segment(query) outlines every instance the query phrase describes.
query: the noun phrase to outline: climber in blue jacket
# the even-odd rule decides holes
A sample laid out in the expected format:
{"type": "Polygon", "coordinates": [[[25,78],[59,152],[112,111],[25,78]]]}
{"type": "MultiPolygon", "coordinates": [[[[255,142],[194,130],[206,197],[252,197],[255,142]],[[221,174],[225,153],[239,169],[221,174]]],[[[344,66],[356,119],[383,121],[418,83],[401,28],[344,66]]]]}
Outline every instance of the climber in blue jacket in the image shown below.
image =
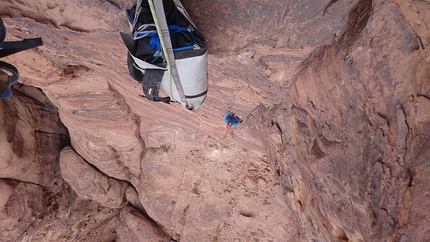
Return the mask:
{"type": "Polygon", "coordinates": [[[238,117],[233,113],[229,111],[226,116],[225,119],[226,124],[226,128],[229,129],[236,126],[240,123],[242,123],[242,119],[241,119],[238,117]]]}

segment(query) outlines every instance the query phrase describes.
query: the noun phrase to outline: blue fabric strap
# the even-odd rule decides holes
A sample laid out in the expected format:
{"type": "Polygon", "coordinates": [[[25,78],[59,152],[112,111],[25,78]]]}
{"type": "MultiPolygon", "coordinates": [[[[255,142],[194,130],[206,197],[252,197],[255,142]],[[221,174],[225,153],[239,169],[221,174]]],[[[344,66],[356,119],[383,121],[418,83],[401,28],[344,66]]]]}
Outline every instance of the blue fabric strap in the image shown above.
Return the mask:
{"type": "Polygon", "coordinates": [[[0,68],[1,70],[5,70],[11,73],[12,73],[12,75],[8,77],[8,90],[4,90],[0,91],[0,98],[9,98],[12,96],[13,92],[13,85],[18,82],[19,77],[18,70],[12,65],[5,62],[0,61],[0,68]]]}

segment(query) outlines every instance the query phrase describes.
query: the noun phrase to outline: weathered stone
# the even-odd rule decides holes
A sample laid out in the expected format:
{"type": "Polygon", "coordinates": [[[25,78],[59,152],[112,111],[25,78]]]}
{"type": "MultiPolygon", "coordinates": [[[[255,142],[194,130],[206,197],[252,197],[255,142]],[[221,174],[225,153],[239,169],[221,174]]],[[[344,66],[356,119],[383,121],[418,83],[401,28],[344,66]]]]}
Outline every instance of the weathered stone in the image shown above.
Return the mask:
{"type": "Polygon", "coordinates": [[[143,206],[140,201],[138,196],[139,196],[136,190],[133,186],[128,186],[125,192],[125,196],[127,201],[134,207],[141,211],[142,213],[146,213],[146,212],[143,206]]]}
{"type": "Polygon", "coordinates": [[[430,171],[430,163],[429,165],[430,156],[429,152],[430,148],[430,141],[428,136],[430,129],[430,100],[424,97],[418,97],[411,105],[411,115],[415,115],[414,119],[407,120],[413,133],[408,138],[409,148],[406,155],[408,164],[407,165],[408,169],[403,179],[407,186],[399,203],[399,209],[400,213],[399,220],[399,226],[400,230],[396,239],[402,241],[409,241],[428,240],[430,232],[429,226],[425,221],[429,219],[430,214],[427,208],[430,206],[429,201],[429,190],[428,185],[430,181],[429,177],[430,171]]]}
{"type": "MultiPolygon", "coordinates": [[[[86,235],[104,240],[147,240],[216,241],[255,240],[290,241],[428,241],[428,208],[429,132],[430,60],[429,1],[396,0],[300,1],[263,1],[235,0],[226,2],[183,0],[184,5],[201,31],[205,34],[209,45],[209,94],[199,111],[188,112],[176,104],[151,103],[140,97],[141,85],[129,77],[126,65],[126,50],[118,35],[118,31],[129,31],[124,10],[132,5],[133,1],[84,2],[76,0],[56,3],[46,0],[30,1],[0,1],[0,7],[10,40],[42,36],[45,45],[7,58],[19,68],[22,83],[41,88],[59,112],[62,121],[70,132],[72,150],[61,163],[65,177],[81,196],[115,207],[121,206],[125,191],[127,200],[142,212],[126,206],[119,219],[120,209],[107,209],[89,200],[82,200],[58,178],[58,150],[55,145],[40,146],[49,160],[32,164],[27,154],[40,154],[32,132],[39,123],[12,110],[19,109],[20,97],[1,102],[3,113],[2,139],[4,177],[41,184],[46,187],[33,186],[30,190],[38,196],[46,197],[42,206],[27,206],[20,222],[17,213],[9,218],[14,229],[7,236],[12,239],[69,241],[82,239],[86,235]],[[228,110],[243,118],[243,123],[227,132],[223,118],[228,110]],[[27,223],[29,212],[36,214],[44,207],[49,208],[31,224],[27,223]],[[85,185],[76,178],[86,174],[93,176],[85,185]],[[76,206],[88,207],[87,211],[77,211],[76,206]],[[55,226],[48,224],[50,218],[57,222],[55,226]],[[109,192],[109,183],[118,188],[109,192]],[[124,181],[133,185],[125,190],[124,181]],[[143,210],[152,218],[144,217],[143,210]]],[[[4,193],[5,209],[16,200],[16,187],[32,186],[11,181],[4,193]]]]}
{"type": "Polygon", "coordinates": [[[31,98],[27,98],[19,92],[19,88],[11,99],[0,99],[0,167],[0,178],[6,178],[29,182],[42,185],[47,186],[52,182],[56,175],[58,168],[56,161],[58,158],[59,152],[68,142],[68,132],[62,124],[51,103],[47,100],[43,103],[31,98]]]}
{"type": "Polygon", "coordinates": [[[338,1],[327,0],[323,1],[263,1],[238,0],[225,2],[221,1],[216,3],[212,1],[185,0],[184,5],[195,19],[202,32],[206,35],[211,48],[214,52],[219,51],[245,49],[252,49],[256,45],[264,45],[273,48],[288,48],[295,49],[307,46],[318,46],[332,43],[345,29],[348,15],[343,13],[348,13],[358,0],[338,1]]]}
{"type": "Polygon", "coordinates": [[[120,217],[120,222],[117,228],[117,241],[123,242],[130,241],[152,241],[157,242],[170,241],[161,229],[152,221],[144,216],[136,209],[132,207],[126,206],[122,211],[120,217]]]}
{"type": "Polygon", "coordinates": [[[0,179],[2,191],[1,192],[4,204],[4,205],[0,207],[0,239],[3,241],[16,241],[18,237],[20,237],[42,213],[45,208],[43,200],[43,196],[45,192],[43,187],[34,184],[0,179]]]}
{"type": "Polygon", "coordinates": [[[61,151],[60,158],[60,165],[62,177],[80,197],[87,199],[91,199],[98,202],[104,206],[112,208],[119,208],[124,202],[124,197],[127,186],[126,182],[117,180],[109,177],[99,171],[89,164],[70,147],[66,147],[61,151]]]}
{"type": "MultiPolygon", "coordinates": [[[[416,32],[418,24],[410,24],[406,21],[421,21],[413,7],[376,1],[360,1],[351,13],[347,30],[334,45],[318,48],[310,57],[290,90],[291,99],[285,101],[270,115],[265,114],[267,122],[279,125],[278,129],[282,132],[281,153],[272,156],[271,163],[279,166],[285,188],[293,192],[288,196],[299,213],[300,221],[309,221],[302,224],[307,239],[329,240],[376,241],[426,240],[425,229],[417,224],[417,220],[428,225],[423,219],[427,214],[423,209],[428,204],[418,202],[425,188],[411,185],[417,166],[422,174],[426,173],[430,164],[426,161],[418,166],[416,161],[429,156],[419,147],[426,147],[430,137],[423,134],[427,128],[427,116],[414,114],[419,110],[426,110],[426,98],[430,93],[428,86],[428,51],[416,32]],[[405,14],[408,18],[396,18],[400,13],[405,14]],[[416,194],[414,204],[410,194],[416,194]],[[410,227],[406,223],[416,223],[410,227]],[[418,210],[421,216],[415,217],[418,210]]],[[[268,137],[264,138],[270,142],[268,153],[276,152],[276,143],[268,137]]],[[[429,37],[428,29],[421,32],[429,37]]],[[[256,114],[269,111],[263,109],[256,114]]]]}

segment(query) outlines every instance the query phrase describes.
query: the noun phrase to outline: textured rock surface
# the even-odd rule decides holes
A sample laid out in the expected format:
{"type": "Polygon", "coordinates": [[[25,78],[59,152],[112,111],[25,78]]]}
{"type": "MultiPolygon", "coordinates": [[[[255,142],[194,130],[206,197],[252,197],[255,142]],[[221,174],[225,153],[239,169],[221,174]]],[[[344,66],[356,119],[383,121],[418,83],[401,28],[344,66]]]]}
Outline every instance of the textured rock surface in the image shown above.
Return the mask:
{"type": "Polygon", "coordinates": [[[297,49],[306,46],[316,46],[330,44],[344,31],[348,18],[347,12],[359,1],[353,0],[339,1],[335,0],[313,1],[288,1],[242,0],[223,2],[191,0],[185,2],[195,19],[198,26],[202,26],[202,31],[208,38],[213,51],[242,50],[259,45],[283,49],[288,48],[297,49]]]}
{"type": "Polygon", "coordinates": [[[48,100],[40,100],[43,102],[31,98],[27,98],[22,94],[18,92],[13,98],[0,100],[0,118],[1,122],[0,137],[0,149],[2,155],[0,157],[0,177],[13,179],[43,185],[50,185],[56,174],[58,165],[57,161],[58,157],[58,152],[68,140],[68,136],[66,128],[62,125],[57,114],[48,100]]]}
{"type": "Polygon", "coordinates": [[[413,113],[415,119],[411,122],[410,126],[415,135],[408,138],[410,141],[410,152],[407,153],[408,168],[407,175],[408,189],[406,189],[399,203],[400,207],[399,225],[400,229],[399,237],[401,241],[427,240],[430,239],[430,230],[426,222],[429,218],[429,211],[426,209],[429,205],[429,193],[428,189],[429,179],[429,146],[430,144],[428,136],[430,125],[430,112],[429,108],[430,102],[428,98],[422,97],[417,97],[410,107],[413,113]]]}
{"type": "Polygon", "coordinates": [[[41,188],[34,184],[13,182],[1,179],[2,196],[6,203],[1,208],[1,212],[0,214],[1,218],[0,239],[3,241],[13,241],[27,230],[44,208],[42,203],[38,202],[42,200],[43,192],[41,188]]]}
{"type": "Polygon", "coordinates": [[[263,238],[270,240],[282,240],[286,237],[296,241],[299,237],[299,232],[293,222],[294,218],[293,212],[279,194],[282,190],[277,180],[273,178],[271,169],[265,160],[261,159],[247,150],[240,150],[232,148],[219,147],[213,140],[209,139],[204,150],[185,150],[170,148],[148,149],[142,164],[142,178],[140,184],[137,188],[140,200],[148,215],[164,226],[175,239],[189,241],[201,240],[206,241],[214,240],[229,241],[239,238],[249,240],[263,238]]]}
{"type": "MultiPolygon", "coordinates": [[[[420,173],[427,173],[429,165],[428,150],[430,138],[426,131],[429,127],[427,118],[421,117],[428,109],[428,97],[430,97],[428,52],[429,32],[421,27],[425,25],[424,14],[416,9],[421,9],[421,3],[403,3],[371,1],[361,1],[352,12],[346,33],[335,44],[315,50],[295,81],[289,92],[292,102],[285,101],[274,111],[270,121],[277,126],[274,133],[282,135],[281,151],[273,160],[277,160],[284,185],[303,224],[306,237],[327,241],[340,240],[367,241],[419,241],[428,239],[428,226],[412,225],[416,219],[427,225],[429,213],[422,210],[428,204],[420,201],[428,191],[424,184],[417,186],[415,177],[420,173]],[[398,20],[395,16],[405,16],[398,20]]],[[[256,113],[265,113],[271,110],[266,109],[256,113]]],[[[272,141],[272,148],[278,143],[272,141]]]]}
{"type": "Polygon", "coordinates": [[[112,208],[119,208],[124,202],[125,191],[127,186],[126,182],[121,181],[108,177],[89,164],[82,158],[70,147],[66,147],[61,151],[59,160],[60,164],[61,174],[64,180],[71,185],[72,189],[82,198],[89,199],[99,202],[101,205],[112,208]]]}
{"type": "Polygon", "coordinates": [[[63,241],[78,240],[85,238],[92,240],[97,239],[104,241],[114,240],[116,236],[115,230],[119,215],[119,211],[108,209],[92,201],[85,201],[78,197],[62,179],[60,173],[58,160],[61,149],[69,142],[67,130],[61,123],[54,107],[40,90],[30,87],[18,86],[12,98],[0,100],[2,120],[2,125],[0,129],[2,141],[1,145],[2,151],[1,161],[2,165],[0,184],[0,241],[63,241]]]}
{"type": "MultiPolygon", "coordinates": [[[[34,196],[25,196],[26,200],[38,202],[43,209],[40,213],[34,213],[34,207],[33,212],[35,217],[30,225],[23,234],[9,241],[114,241],[117,237],[116,232],[116,228],[119,221],[120,209],[112,209],[102,206],[98,203],[90,200],[82,199],[64,182],[58,186],[58,188],[44,194],[42,200],[35,199],[34,196]]],[[[23,207],[20,211],[32,211],[27,207],[23,207]]],[[[6,223],[1,227],[7,227],[10,225],[6,223]]]]}
{"type": "Polygon", "coordinates": [[[3,220],[0,227],[2,240],[26,240],[77,241],[82,239],[160,241],[252,241],[429,241],[428,183],[430,147],[430,64],[429,43],[430,3],[426,1],[399,0],[303,1],[259,1],[237,0],[226,2],[183,0],[185,6],[206,36],[210,47],[209,62],[209,95],[197,112],[185,111],[176,104],[168,105],[150,102],[139,97],[140,85],[128,77],[125,51],[117,32],[127,30],[124,10],[132,5],[133,1],[78,1],[56,2],[45,0],[25,1],[0,2],[0,12],[7,27],[9,40],[43,36],[44,46],[7,58],[21,70],[21,83],[41,88],[50,101],[38,96],[39,106],[25,98],[36,94],[23,91],[8,100],[1,100],[0,150],[8,156],[1,157],[1,182],[0,207],[3,220]],[[96,191],[111,195],[95,199],[103,204],[110,199],[116,200],[114,210],[78,197],[72,188],[82,195],[82,181],[91,181],[93,190],[86,190],[84,197],[96,191]],[[226,131],[223,117],[229,109],[244,118],[244,123],[230,131],[226,131]],[[67,143],[67,133],[50,110],[56,108],[70,135],[71,148],[64,149],[61,161],[63,176],[70,186],[59,177],[59,152],[67,143]],[[45,130],[51,139],[41,139],[34,130],[45,130]],[[97,174],[89,180],[75,179],[86,174],[97,174]],[[120,206],[123,195],[131,205],[120,206]]]}
{"type": "Polygon", "coordinates": [[[156,242],[169,241],[162,230],[157,225],[150,221],[142,215],[142,213],[135,208],[131,207],[125,207],[122,211],[120,217],[120,223],[117,227],[117,241],[152,241],[156,242]]]}

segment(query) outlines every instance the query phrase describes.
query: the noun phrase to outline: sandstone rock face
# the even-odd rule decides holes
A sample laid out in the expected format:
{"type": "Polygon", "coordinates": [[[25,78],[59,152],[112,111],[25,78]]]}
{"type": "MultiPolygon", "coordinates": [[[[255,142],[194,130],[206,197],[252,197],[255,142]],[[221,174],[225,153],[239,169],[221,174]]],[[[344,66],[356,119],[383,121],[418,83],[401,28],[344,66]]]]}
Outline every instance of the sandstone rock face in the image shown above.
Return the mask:
{"type": "MultiPolygon", "coordinates": [[[[416,12],[420,4],[386,3],[375,1],[360,1],[351,13],[347,31],[337,42],[330,46],[317,49],[311,56],[290,90],[291,102],[285,101],[273,112],[272,123],[276,124],[275,133],[282,133],[281,151],[274,159],[280,167],[283,182],[302,221],[309,221],[303,229],[307,237],[321,240],[384,241],[412,241],[428,239],[428,229],[412,223],[418,218],[416,212],[428,204],[418,202],[428,190],[415,183],[417,174],[428,170],[428,154],[421,149],[428,149],[429,136],[424,134],[428,126],[428,119],[423,120],[418,113],[425,113],[430,92],[428,85],[429,62],[427,49],[429,32],[421,28],[425,17],[416,12]],[[411,194],[415,194],[415,204],[411,194]],[[400,15],[406,18],[395,19],[400,15]]],[[[426,211],[418,216],[423,224],[428,224],[422,217],[429,217],[426,211]]],[[[278,144],[266,136],[273,146],[278,144]]]]}
{"type": "Polygon", "coordinates": [[[38,201],[42,200],[43,193],[41,188],[34,184],[13,182],[1,179],[1,186],[2,203],[0,215],[1,217],[0,239],[3,241],[14,241],[19,235],[23,234],[36,219],[35,215],[39,215],[43,208],[43,204],[38,201]]]}
{"type": "Polygon", "coordinates": [[[53,186],[59,177],[58,164],[58,153],[68,141],[68,134],[66,129],[61,123],[58,116],[53,107],[40,90],[33,88],[19,88],[13,98],[0,100],[0,117],[1,121],[0,136],[0,148],[1,152],[0,161],[1,166],[0,175],[0,194],[1,199],[0,206],[1,223],[0,228],[0,241],[16,241],[44,211],[46,205],[44,197],[46,193],[45,187],[53,186]],[[34,98],[26,97],[22,92],[34,98]]]}
{"type": "Polygon", "coordinates": [[[55,112],[49,101],[41,102],[35,99],[27,98],[18,92],[12,99],[0,99],[0,121],[1,119],[0,140],[1,153],[0,160],[0,177],[33,183],[46,186],[52,182],[58,169],[58,152],[68,140],[68,134],[55,112]]]}
{"type": "Polygon", "coordinates": [[[210,36],[209,42],[213,51],[239,50],[252,49],[256,44],[283,49],[288,48],[297,49],[306,46],[315,46],[331,44],[344,31],[348,18],[348,14],[339,14],[349,12],[358,0],[336,1],[329,0],[316,2],[312,1],[269,1],[259,0],[255,1],[243,0],[224,2],[190,0],[184,2],[189,6],[190,12],[195,17],[197,26],[202,26],[203,33],[207,36],[210,36]]]}
{"type": "Polygon", "coordinates": [[[127,182],[120,181],[109,177],[98,171],[77,154],[73,150],[71,147],[66,147],[61,151],[60,158],[60,164],[61,174],[64,180],[69,183],[74,191],[76,191],[79,196],[86,199],[90,199],[98,202],[104,206],[112,208],[118,208],[123,204],[125,192],[127,186],[127,182]]]}
{"type": "Polygon", "coordinates": [[[129,77],[126,66],[126,51],[117,32],[129,30],[124,12],[134,1],[81,2],[76,0],[55,2],[46,0],[30,1],[0,2],[2,18],[7,26],[9,40],[42,36],[45,45],[7,58],[20,69],[21,83],[40,88],[48,99],[34,92],[21,90],[11,99],[0,101],[0,148],[2,152],[0,179],[1,240],[77,241],[81,240],[126,241],[422,241],[429,240],[428,184],[430,168],[430,61],[429,44],[430,2],[406,0],[290,1],[259,1],[237,0],[225,2],[183,0],[184,5],[207,38],[209,46],[209,94],[199,111],[188,112],[176,104],[151,103],[139,97],[140,85],[129,77]],[[223,119],[229,109],[245,120],[237,127],[227,132],[223,119]],[[124,197],[130,204],[124,206],[124,197]]]}
{"type": "Polygon", "coordinates": [[[163,231],[157,225],[152,223],[145,218],[138,210],[132,207],[127,207],[122,210],[120,217],[120,223],[117,228],[117,241],[151,241],[158,242],[169,241],[169,239],[165,236],[163,231]]]}
{"type": "MultiPolygon", "coordinates": [[[[71,138],[71,143],[74,149],[78,151],[80,155],[93,165],[109,176],[119,179],[127,180],[132,176],[138,176],[140,172],[140,164],[134,161],[140,160],[143,150],[143,144],[142,140],[138,135],[138,128],[139,118],[131,112],[121,96],[110,87],[106,79],[100,77],[94,72],[88,72],[77,78],[72,76],[66,87],[62,84],[54,84],[49,86],[46,91],[47,95],[55,97],[54,104],[67,106],[71,108],[64,111],[60,111],[60,115],[65,125],[70,126],[69,131],[71,138]],[[91,95],[85,95],[86,92],[91,95]],[[93,83],[90,85],[86,83],[93,83]]],[[[71,67],[73,73],[79,72],[79,67],[71,67]]]]}
{"type": "Polygon", "coordinates": [[[408,189],[405,190],[400,202],[400,208],[399,223],[400,231],[399,236],[401,241],[425,240],[429,239],[430,230],[425,221],[428,220],[429,214],[425,208],[429,206],[428,196],[429,168],[429,155],[428,151],[429,143],[428,134],[430,125],[429,108],[430,103],[428,98],[422,96],[415,99],[411,108],[413,111],[414,118],[411,127],[415,134],[414,139],[410,141],[410,150],[407,154],[408,169],[407,173],[408,177],[408,189]]]}
{"type": "Polygon", "coordinates": [[[142,178],[137,188],[140,200],[148,215],[166,228],[175,240],[195,241],[199,240],[208,241],[212,240],[231,241],[240,238],[248,240],[266,238],[270,240],[280,241],[286,238],[297,241],[300,237],[298,229],[294,222],[293,212],[280,194],[282,189],[272,175],[272,170],[266,160],[260,160],[258,156],[247,150],[220,147],[212,139],[208,139],[205,149],[192,151],[170,148],[148,149],[142,162],[142,178]]]}

